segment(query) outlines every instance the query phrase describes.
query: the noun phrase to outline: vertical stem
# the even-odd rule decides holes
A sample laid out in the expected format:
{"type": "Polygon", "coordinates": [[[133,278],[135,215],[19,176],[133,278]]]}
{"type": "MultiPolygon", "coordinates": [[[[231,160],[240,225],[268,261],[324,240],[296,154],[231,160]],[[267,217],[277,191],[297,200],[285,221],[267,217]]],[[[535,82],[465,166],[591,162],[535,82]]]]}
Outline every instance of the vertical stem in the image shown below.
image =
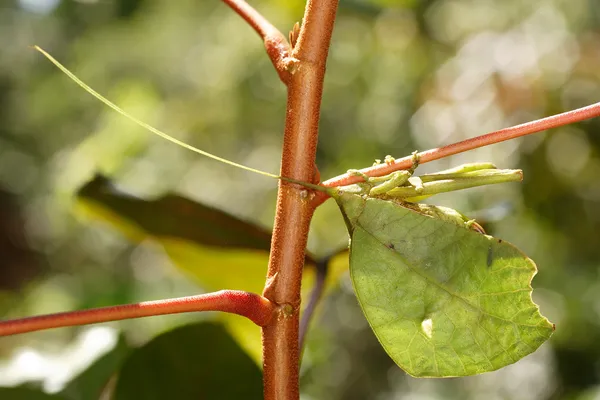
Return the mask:
{"type": "MultiPolygon", "coordinates": [[[[263,328],[264,399],[299,399],[299,349],[298,342],[300,298],[300,289],[308,231],[314,208],[309,194],[306,189],[284,181],[280,181],[270,257],[264,296],[278,306],[272,322],[263,328]]],[[[288,85],[287,109],[281,168],[281,175],[298,180],[313,182],[315,174],[315,161],[321,100],[326,62],[338,0],[308,0],[303,23],[297,43],[291,55],[298,60],[288,85]]]]}

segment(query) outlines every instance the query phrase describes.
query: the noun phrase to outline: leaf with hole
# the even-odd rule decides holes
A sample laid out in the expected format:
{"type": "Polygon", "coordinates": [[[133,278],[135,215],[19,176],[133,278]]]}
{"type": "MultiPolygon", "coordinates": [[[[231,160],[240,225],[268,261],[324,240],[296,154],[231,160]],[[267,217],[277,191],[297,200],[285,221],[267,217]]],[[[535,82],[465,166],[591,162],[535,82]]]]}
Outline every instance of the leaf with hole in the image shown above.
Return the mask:
{"type": "Polygon", "coordinates": [[[515,362],[536,350],[553,333],[553,325],[543,316],[531,298],[531,281],[536,272],[535,264],[510,243],[473,231],[459,213],[439,207],[373,198],[340,191],[332,192],[345,217],[351,239],[350,254],[350,271],[357,298],[370,325],[383,347],[393,360],[410,375],[420,377],[444,377],[472,375],[495,370],[515,362]]]}

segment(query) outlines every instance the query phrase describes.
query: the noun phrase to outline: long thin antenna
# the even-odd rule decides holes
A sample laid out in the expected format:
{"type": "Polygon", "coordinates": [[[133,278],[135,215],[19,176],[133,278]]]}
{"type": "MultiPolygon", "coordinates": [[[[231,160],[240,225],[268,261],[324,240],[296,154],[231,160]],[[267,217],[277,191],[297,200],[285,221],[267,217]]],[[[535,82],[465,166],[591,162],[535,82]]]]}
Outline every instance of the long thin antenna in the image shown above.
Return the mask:
{"type": "Polygon", "coordinates": [[[157,129],[129,114],[125,111],[97,92],[82,81],[59,62],[43,49],[36,45],[32,47],[41,53],[71,79],[81,87],[96,98],[120,114],[131,120],[133,122],[147,130],[169,141],[187,149],[207,157],[229,165],[265,176],[281,180],[280,176],[243,165],[212,154],[197,148],[179,140],[157,129]]]}

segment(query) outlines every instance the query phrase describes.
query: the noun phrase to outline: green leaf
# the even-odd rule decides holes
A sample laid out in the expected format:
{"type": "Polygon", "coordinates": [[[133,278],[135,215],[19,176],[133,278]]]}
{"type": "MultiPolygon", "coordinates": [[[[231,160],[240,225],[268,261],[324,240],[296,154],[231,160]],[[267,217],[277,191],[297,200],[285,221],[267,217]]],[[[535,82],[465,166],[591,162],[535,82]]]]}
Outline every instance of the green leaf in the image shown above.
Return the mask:
{"type": "Polygon", "coordinates": [[[146,399],[176,399],[180,400],[213,399],[262,399],[262,374],[259,368],[254,362],[236,343],[222,326],[205,322],[181,327],[156,337],[144,346],[132,353],[123,366],[116,385],[114,396],[114,400],[146,399]]]}
{"type": "Polygon", "coordinates": [[[99,399],[110,379],[117,371],[125,358],[131,350],[124,337],[120,336],[118,341],[115,347],[92,364],[84,371],[72,380],[69,383],[60,393],[64,397],[71,400],[78,400],[99,399]]]}
{"type": "MultiPolygon", "coordinates": [[[[78,197],[80,210],[84,211],[87,216],[107,222],[130,239],[137,242],[150,238],[158,241],[178,268],[208,292],[224,289],[235,289],[261,293],[263,288],[266,274],[271,239],[271,235],[267,230],[219,210],[174,194],[168,194],[156,199],[146,199],[135,197],[118,189],[105,177],[99,175],[79,190],[78,197]]],[[[220,313],[219,317],[248,352],[260,363],[261,355],[261,342],[260,329],[250,321],[235,315],[220,313]]],[[[313,263],[309,256],[308,262],[313,263]]]]}
{"type": "Polygon", "coordinates": [[[447,213],[443,208],[389,201],[340,192],[335,197],[346,219],[351,238],[350,271],[357,297],[368,322],[386,351],[399,366],[412,376],[423,377],[467,376],[494,370],[515,362],[536,350],[553,333],[553,325],[539,313],[537,305],[531,299],[531,281],[536,272],[535,264],[511,244],[467,228],[463,220],[456,220],[457,212],[447,213]],[[441,214],[450,215],[443,219],[435,216],[441,214]]]}
{"type": "MultiPolygon", "coordinates": [[[[173,194],[168,194],[157,199],[142,199],[119,190],[105,177],[99,175],[78,191],[79,208],[88,216],[107,222],[134,242],[150,238],[159,242],[176,266],[206,290],[237,289],[258,293],[262,292],[265,282],[271,239],[269,231],[217,209],[173,194]]],[[[260,365],[262,351],[260,329],[250,321],[235,315],[220,313],[219,317],[226,325],[231,333],[260,365]]],[[[342,273],[347,270],[347,257],[332,257],[326,284],[326,291],[334,287],[342,273]]],[[[302,286],[304,299],[315,280],[315,260],[307,254],[302,286]]]]}
{"type": "MultiPolygon", "coordinates": [[[[96,176],[93,180],[80,189],[78,194],[79,206],[86,214],[100,219],[111,224],[133,241],[141,241],[149,237],[158,240],[164,247],[166,252],[180,268],[207,290],[233,289],[244,290],[260,293],[263,289],[271,240],[271,235],[268,230],[238,218],[218,209],[196,202],[175,194],[168,194],[156,199],[142,199],[116,189],[110,181],[102,176],[96,176]]],[[[308,254],[306,260],[308,264],[316,263],[308,254]]]]}
{"type": "Polygon", "coordinates": [[[129,229],[133,235],[139,230],[143,230],[142,236],[149,234],[158,237],[174,237],[211,246],[225,248],[240,248],[252,250],[266,250],[270,249],[271,234],[266,230],[215,208],[201,204],[177,195],[170,194],[155,200],[147,200],[135,197],[116,189],[109,180],[99,175],[79,190],[78,197],[83,200],[101,205],[106,214],[113,212],[118,219],[126,219],[129,224],[129,229]]]}

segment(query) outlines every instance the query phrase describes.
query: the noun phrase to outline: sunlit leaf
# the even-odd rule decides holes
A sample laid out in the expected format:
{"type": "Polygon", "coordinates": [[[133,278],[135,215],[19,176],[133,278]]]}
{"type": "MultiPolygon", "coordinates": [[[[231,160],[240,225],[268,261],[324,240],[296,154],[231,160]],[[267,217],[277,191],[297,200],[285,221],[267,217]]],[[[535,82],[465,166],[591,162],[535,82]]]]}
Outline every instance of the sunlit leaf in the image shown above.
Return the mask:
{"type": "Polygon", "coordinates": [[[205,322],[180,327],[157,337],[131,354],[124,364],[115,387],[114,400],[144,399],[176,399],[180,400],[195,399],[262,399],[262,373],[253,360],[243,351],[222,326],[205,322]]]}
{"type": "Polygon", "coordinates": [[[494,370],[515,362],[536,350],[553,333],[553,325],[542,316],[531,298],[531,281],[536,272],[535,263],[509,243],[471,230],[461,221],[452,221],[455,215],[433,206],[411,205],[339,192],[336,199],[346,219],[351,238],[350,273],[359,302],[369,323],[385,350],[400,367],[413,376],[426,377],[466,376],[494,370]]]}
{"type": "Polygon", "coordinates": [[[215,208],[201,204],[177,195],[167,195],[158,199],[150,200],[141,199],[122,192],[112,186],[109,180],[101,176],[97,176],[80,190],[78,194],[80,199],[101,204],[104,208],[113,212],[120,219],[126,218],[130,223],[135,225],[146,233],[158,237],[174,237],[216,247],[261,250],[268,250],[270,246],[271,235],[268,231],[215,208]]]}
{"type": "Polygon", "coordinates": [[[149,237],[160,242],[167,253],[180,269],[207,290],[234,289],[261,292],[264,285],[271,235],[267,230],[222,211],[174,194],[169,194],[156,199],[143,199],[132,196],[117,189],[104,177],[98,176],[79,191],[80,205],[92,216],[109,223],[134,241],[141,241],[149,237]]]}
{"type": "Polygon", "coordinates": [[[69,382],[69,384],[59,393],[64,397],[70,400],[79,400],[96,399],[101,398],[101,395],[111,379],[119,369],[122,363],[131,350],[124,337],[121,336],[114,348],[97,360],[84,371],[69,382]]]}
{"type": "MultiPolygon", "coordinates": [[[[80,205],[89,217],[96,218],[108,223],[135,242],[150,238],[158,241],[176,266],[207,291],[226,289],[235,289],[261,293],[264,286],[272,234],[267,230],[219,210],[179,196],[170,194],[157,199],[148,200],[135,197],[116,189],[109,180],[100,175],[80,189],[78,196],[80,205]]],[[[260,329],[250,321],[235,315],[218,314],[231,333],[259,364],[261,357],[261,342],[260,329]]],[[[348,265],[347,256],[332,257],[326,283],[326,290],[331,290],[348,265]]],[[[312,287],[315,277],[315,260],[307,254],[302,286],[304,299],[312,287]]]]}

